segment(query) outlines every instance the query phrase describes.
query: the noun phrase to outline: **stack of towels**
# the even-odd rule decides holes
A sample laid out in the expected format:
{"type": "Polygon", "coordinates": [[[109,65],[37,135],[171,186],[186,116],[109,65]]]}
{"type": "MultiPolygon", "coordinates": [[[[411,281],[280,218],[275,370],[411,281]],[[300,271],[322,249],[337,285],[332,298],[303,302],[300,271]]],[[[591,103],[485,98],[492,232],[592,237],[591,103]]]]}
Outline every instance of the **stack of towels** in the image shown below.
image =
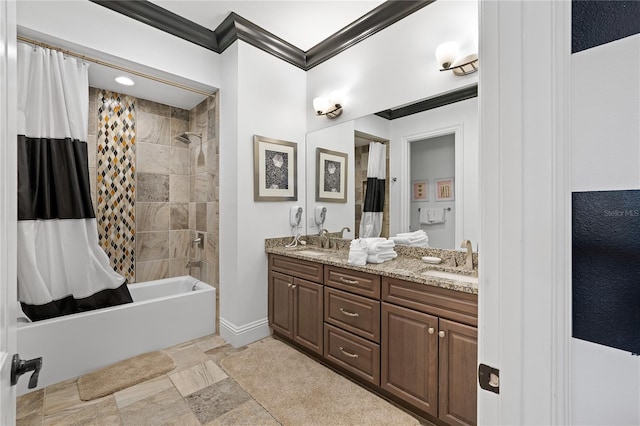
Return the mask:
{"type": "Polygon", "coordinates": [[[362,238],[353,240],[351,242],[348,261],[349,264],[361,266],[367,263],[381,263],[396,258],[397,254],[394,250],[395,245],[394,241],[383,238],[362,238]]]}
{"type": "Polygon", "coordinates": [[[407,245],[415,247],[419,247],[428,248],[428,236],[424,230],[418,230],[418,231],[407,233],[400,233],[393,237],[388,238],[393,241],[397,244],[407,245]]]}

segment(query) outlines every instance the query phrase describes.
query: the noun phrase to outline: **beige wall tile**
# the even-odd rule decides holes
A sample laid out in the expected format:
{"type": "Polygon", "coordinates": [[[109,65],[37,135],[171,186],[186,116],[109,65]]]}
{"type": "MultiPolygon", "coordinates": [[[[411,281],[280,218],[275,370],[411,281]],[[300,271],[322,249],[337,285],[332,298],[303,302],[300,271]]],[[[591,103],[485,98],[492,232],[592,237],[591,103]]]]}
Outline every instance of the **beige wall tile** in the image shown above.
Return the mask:
{"type": "Polygon", "coordinates": [[[149,173],[168,174],[170,173],[171,153],[171,147],[163,145],[159,145],[148,143],[138,143],[136,155],[137,157],[137,170],[141,173],[149,173]]]}
{"type": "Polygon", "coordinates": [[[214,108],[209,110],[207,113],[207,140],[210,140],[216,138],[217,134],[216,133],[216,109],[214,108]]]}
{"type": "Polygon", "coordinates": [[[136,177],[137,181],[136,190],[136,202],[169,202],[169,175],[142,173],[137,173],[136,177]]]}
{"type": "Polygon", "coordinates": [[[198,231],[205,232],[207,231],[207,203],[196,203],[196,225],[195,229],[198,231]]]}
{"type": "Polygon", "coordinates": [[[170,207],[168,203],[156,203],[140,202],[136,204],[136,232],[159,231],[164,231],[169,230],[170,207]]]}
{"type": "Polygon", "coordinates": [[[88,167],[90,168],[96,168],[97,148],[96,137],[95,133],[93,134],[88,134],[87,139],[87,145],[88,167]]]}
{"type": "Polygon", "coordinates": [[[155,280],[164,278],[168,277],[169,261],[165,259],[166,260],[151,261],[147,261],[143,262],[139,261],[136,262],[136,282],[140,283],[143,282],[155,280]]]}
{"type": "Polygon", "coordinates": [[[183,148],[190,148],[190,144],[180,141],[175,139],[176,136],[188,131],[189,131],[189,126],[188,113],[186,113],[187,119],[184,119],[176,117],[171,117],[170,123],[171,129],[171,140],[170,142],[172,146],[183,148]]]}
{"type": "Polygon", "coordinates": [[[138,142],[165,145],[170,145],[171,138],[170,131],[170,118],[167,116],[162,116],[151,113],[139,112],[137,115],[137,125],[136,129],[138,142]]]}
{"type": "Polygon", "coordinates": [[[189,205],[189,229],[194,230],[196,229],[196,204],[198,204],[194,202],[190,202],[189,205]]]}
{"type": "Polygon", "coordinates": [[[136,259],[140,262],[154,260],[169,259],[169,231],[161,231],[159,232],[143,232],[137,233],[136,240],[136,259]]]}
{"type": "Polygon", "coordinates": [[[218,212],[217,203],[213,202],[206,202],[206,231],[211,233],[212,232],[216,232],[218,229],[218,212]]]}
{"type": "Polygon", "coordinates": [[[188,203],[190,196],[190,176],[186,175],[170,175],[170,202],[175,203],[188,203]]]}
{"type": "Polygon", "coordinates": [[[178,230],[189,229],[189,203],[171,203],[170,224],[170,230],[178,230]]]}
{"type": "Polygon", "coordinates": [[[197,174],[195,177],[195,202],[204,202],[208,201],[208,195],[209,191],[208,190],[209,174],[205,172],[206,173],[197,174]]]}
{"type": "Polygon", "coordinates": [[[188,276],[189,270],[186,266],[189,261],[188,257],[180,258],[170,259],[169,270],[169,277],[176,277],[186,275],[188,276]]]}
{"type": "Polygon", "coordinates": [[[191,236],[191,232],[188,230],[181,230],[179,231],[170,231],[169,237],[170,243],[170,249],[169,258],[189,258],[189,248],[192,242],[191,236]]]}
{"type": "Polygon", "coordinates": [[[170,106],[147,100],[145,99],[139,98],[136,107],[138,112],[148,113],[166,117],[170,117],[170,106]]]}
{"type": "Polygon", "coordinates": [[[218,262],[217,250],[218,244],[218,239],[216,235],[211,233],[206,233],[205,252],[205,256],[204,258],[207,263],[213,264],[218,262]]]}
{"type": "Polygon", "coordinates": [[[186,175],[190,175],[190,150],[186,148],[182,148],[173,146],[171,148],[171,165],[170,172],[171,174],[186,175]]]}

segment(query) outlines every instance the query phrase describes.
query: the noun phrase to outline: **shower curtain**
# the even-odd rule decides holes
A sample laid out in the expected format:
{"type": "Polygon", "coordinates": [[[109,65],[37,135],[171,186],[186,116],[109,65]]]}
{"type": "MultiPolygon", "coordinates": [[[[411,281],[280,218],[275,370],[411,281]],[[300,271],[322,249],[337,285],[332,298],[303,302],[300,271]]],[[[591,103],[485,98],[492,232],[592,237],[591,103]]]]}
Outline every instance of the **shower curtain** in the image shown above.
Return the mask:
{"type": "Polygon", "coordinates": [[[88,65],[55,51],[18,43],[18,245],[18,296],[24,313],[33,321],[124,303],[132,301],[124,278],[111,269],[107,255],[98,245],[97,224],[90,197],[87,144],[88,108],[88,65]]]}
{"type": "Polygon", "coordinates": [[[385,194],[386,164],[386,145],[376,142],[371,142],[369,146],[369,151],[367,175],[367,187],[363,207],[363,213],[361,219],[359,233],[359,238],[379,237],[382,229],[383,213],[385,194]]]}

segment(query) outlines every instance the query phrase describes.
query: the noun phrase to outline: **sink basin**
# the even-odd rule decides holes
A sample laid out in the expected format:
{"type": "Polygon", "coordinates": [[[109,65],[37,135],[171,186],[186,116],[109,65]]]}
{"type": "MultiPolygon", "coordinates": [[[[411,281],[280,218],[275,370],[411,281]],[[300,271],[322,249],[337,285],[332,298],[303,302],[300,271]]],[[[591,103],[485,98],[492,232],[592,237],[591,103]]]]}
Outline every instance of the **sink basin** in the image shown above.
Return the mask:
{"type": "Polygon", "coordinates": [[[298,251],[295,253],[302,254],[312,256],[321,256],[326,254],[326,253],[313,250],[309,249],[305,250],[298,251]]]}
{"type": "Polygon", "coordinates": [[[429,270],[421,273],[422,275],[433,276],[431,277],[442,278],[462,282],[473,284],[478,284],[478,277],[459,274],[448,272],[433,270],[429,270]]]}

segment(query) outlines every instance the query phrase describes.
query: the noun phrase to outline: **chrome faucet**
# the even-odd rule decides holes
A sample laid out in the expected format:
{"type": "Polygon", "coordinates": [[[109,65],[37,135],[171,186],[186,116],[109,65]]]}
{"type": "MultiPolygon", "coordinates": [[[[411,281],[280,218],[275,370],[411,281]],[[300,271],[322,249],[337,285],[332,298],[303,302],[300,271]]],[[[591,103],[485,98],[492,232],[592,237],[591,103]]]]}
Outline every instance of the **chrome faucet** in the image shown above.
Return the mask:
{"type": "Polygon", "coordinates": [[[197,236],[192,242],[194,245],[195,246],[202,249],[204,246],[204,234],[199,232],[198,231],[197,236]]]}
{"type": "Polygon", "coordinates": [[[320,236],[320,246],[323,248],[329,248],[330,246],[330,239],[328,235],[328,231],[326,229],[322,229],[319,234],[320,236]]]}
{"type": "Polygon", "coordinates": [[[192,267],[196,267],[200,268],[201,266],[202,261],[200,260],[196,260],[198,261],[188,261],[188,262],[185,267],[186,268],[191,269],[192,267]]]}
{"type": "Polygon", "coordinates": [[[347,232],[351,232],[350,228],[345,226],[345,227],[342,228],[340,232],[342,240],[343,238],[344,240],[344,231],[346,230],[347,232]]]}
{"type": "Polygon", "coordinates": [[[471,240],[463,240],[461,244],[461,248],[466,248],[465,261],[464,269],[467,270],[473,270],[473,256],[472,245],[470,241],[471,240]]]}

